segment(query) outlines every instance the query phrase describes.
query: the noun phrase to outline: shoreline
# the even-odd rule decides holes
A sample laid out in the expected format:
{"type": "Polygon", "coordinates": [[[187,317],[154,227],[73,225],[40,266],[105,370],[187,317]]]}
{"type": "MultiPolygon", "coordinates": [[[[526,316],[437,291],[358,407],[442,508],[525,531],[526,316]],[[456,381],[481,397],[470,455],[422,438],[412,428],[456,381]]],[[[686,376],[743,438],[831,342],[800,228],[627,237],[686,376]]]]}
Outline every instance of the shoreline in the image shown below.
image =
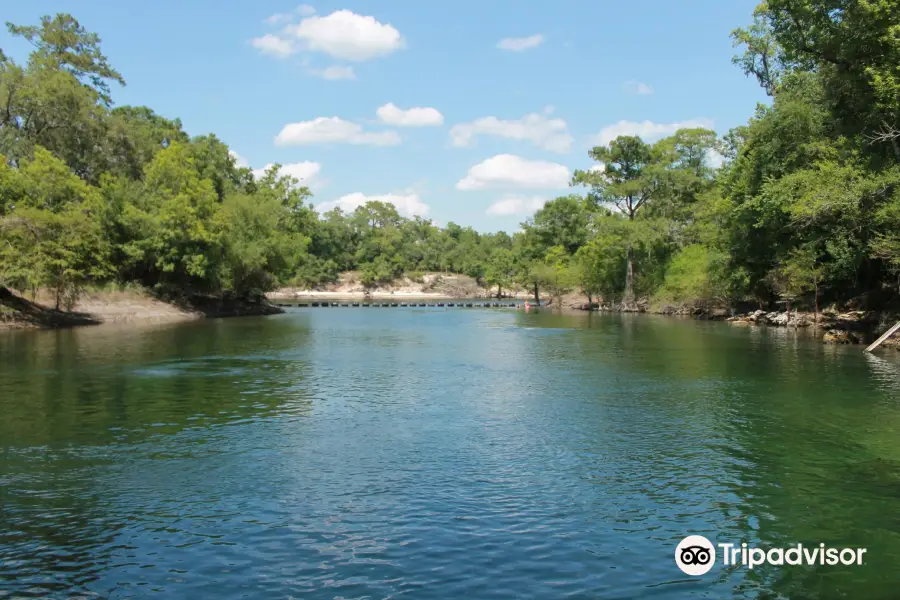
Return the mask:
{"type": "MultiPolygon", "coordinates": [[[[94,325],[133,326],[184,322],[210,318],[275,315],[286,312],[275,301],[343,300],[364,302],[370,300],[472,300],[495,301],[533,299],[533,294],[518,292],[499,299],[485,295],[465,295],[407,290],[337,291],[280,289],[269,293],[259,301],[196,296],[189,306],[159,299],[142,290],[86,291],[70,311],[55,310],[47,294],[39,293],[35,303],[2,288],[0,295],[0,331],[63,329],[94,325]]],[[[821,343],[855,345],[868,343],[889,328],[900,316],[890,311],[849,311],[842,313],[823,311],[817,316],[804,311],[793,311],[788,325],[786,311],[757,311],[733,314],[726,309],[662,309],[645,306],[635,311],[618,310],[616,306],[595,306],[588,310],[587,303],[558,302],[541,307],[546,310],[568,314],[589,314],[593,312],[646,314],[702,321],[714,321],[739,326],[808,329],[821,343]]],[[[900,336],[896,335],[882,344],[882,348],[900,350],[900,336]]]]}
{"type": "Polygon", "coordinates": [[[184,322],[210,318],[222,318],[282,314],[283,310],[265,300],[258,302],[208,297],[197,297],[191,305],[184,305],[156,298],[143,291],[124,290],[120,291],[86,291],[70,311],[53,309],[53,301],[44,293],[39,292],[35,302],[13,293],[0,295],[0,331],[65,329],[86,326],[162,324],[184,322]]]}

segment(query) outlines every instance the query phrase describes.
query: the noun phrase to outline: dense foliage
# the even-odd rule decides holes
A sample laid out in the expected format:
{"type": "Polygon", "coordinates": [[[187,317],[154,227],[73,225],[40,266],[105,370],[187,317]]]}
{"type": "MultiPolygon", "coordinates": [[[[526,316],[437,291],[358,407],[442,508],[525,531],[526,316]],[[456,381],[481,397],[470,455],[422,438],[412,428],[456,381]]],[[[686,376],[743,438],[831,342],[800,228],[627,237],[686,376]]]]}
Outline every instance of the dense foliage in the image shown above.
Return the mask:
{"type": "Polygon", "coordinates": [[[277,164],[261,177],[237,165],[227,146],[213,135],[190,137],[178,121],[162,117],[145,107],[112,107],[111,85],[125,82],[101,52],[99,39],[67,14],[43,18],[39,26],[8,26],[10,33],[28,39],[35,48],[24,66],[0,53],[0,282],[18,290],[54,289],[59,303],[71,303],[83,285],[109,281],[136,282],[170,295],[214,294],[250,297],[285,284],[315,286],[336,280],[341,271],[356,270],[368,286],[427,271],[464,273],[500,293],[518,285],[548,296],[577,290],[590,300],[618,301],[627,307],[648,296],[662,302],[726,304],[753,298],[765,307],[779,298],[839,301],[864,294],[882,303],[896,293],[900,270],[900,19],[895,0],[768,0],[757,8],[751,25],[732,34],[742,52],[734,63],[757,80],[773,100],[759,107],[748,123],[719,138],[711,130],[689,129],[652,144],[626,135],[588,153],[595,166],[576,171],[571,184],[585,192],[552,199],[514,234],[485,234],[451,223],[441,229],[425,218],[404,219],[390,203],[370,202],[347,214],[337,208],[320,216],[309,203],[310,191],[294,179],[279,176],[277,164]]]}

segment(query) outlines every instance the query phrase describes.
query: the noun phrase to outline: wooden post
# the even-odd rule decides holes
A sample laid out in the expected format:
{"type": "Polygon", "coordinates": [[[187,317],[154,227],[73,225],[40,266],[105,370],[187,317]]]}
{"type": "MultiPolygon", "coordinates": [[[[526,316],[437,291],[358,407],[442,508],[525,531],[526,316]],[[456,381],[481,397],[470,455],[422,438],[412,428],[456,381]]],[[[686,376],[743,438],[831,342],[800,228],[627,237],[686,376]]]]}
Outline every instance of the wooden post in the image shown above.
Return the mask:
{"type": "Polygon", "coordinates": [[[900,329],[900,322],[898,322],[883,335],[866,349],[867,352],[871,352],[889,338],[896,332],[900,329]]]}

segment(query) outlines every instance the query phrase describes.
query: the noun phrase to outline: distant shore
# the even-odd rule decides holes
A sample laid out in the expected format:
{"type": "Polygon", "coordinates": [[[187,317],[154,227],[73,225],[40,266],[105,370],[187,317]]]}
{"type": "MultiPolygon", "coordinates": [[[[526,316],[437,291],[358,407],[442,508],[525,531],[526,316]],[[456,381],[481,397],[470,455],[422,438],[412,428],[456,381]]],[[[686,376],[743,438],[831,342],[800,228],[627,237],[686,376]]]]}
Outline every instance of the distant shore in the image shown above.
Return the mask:
{"type": "MultiPolygon", "coordinates": [[[[337,299],[357,299],[362,300],[367,298],[378,299],[402,298],[409,299],[443,299],[488,298],[495,297],[486,293],[482,295],[458,295],[443,293],[407,291],[374,291],[370,292],[354,291],[327,291],[305,290],[289,290],[284,289],[266,293],[266,298],[270,300],[337,299]]],[[[531,298],[532,294],[520,293],[504,294],[503,299],[524,299],[531,298]]]]}
{"type": "MultiPolygon", "coordinates": [[[[333,283],[314,289],[295,287],[285,287],[274,290],[266,294],[267,299],[277,301],[293,300],[340,299],[362,300],[366,298],[379,299],[401,298],[410,299],[457,299],[496,298],[497,288],[490,289],[482,286],[474,279],[465,275],[442,273],[425,273],[415,279],[405,276],[391,282],[367,287],[361,281],[359,273],[353,272],[345,272],[333,283]]],[[[503,298],[522,299],[531,298],[532,294],[521,290],[502,290],[503,298]]]]}

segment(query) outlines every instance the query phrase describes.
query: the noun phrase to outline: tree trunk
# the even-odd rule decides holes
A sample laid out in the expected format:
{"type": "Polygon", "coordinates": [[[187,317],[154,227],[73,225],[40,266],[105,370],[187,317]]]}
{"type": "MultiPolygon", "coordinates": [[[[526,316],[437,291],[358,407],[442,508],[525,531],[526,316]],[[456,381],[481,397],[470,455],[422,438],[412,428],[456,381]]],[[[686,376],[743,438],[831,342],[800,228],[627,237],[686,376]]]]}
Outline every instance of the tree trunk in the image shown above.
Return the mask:
{"type": "Polygon", "coordinates": [[[787,315],[786,326],[788,327],[790,326],[791,308],[790,302],[789,298],[786,302],[787,315]]]}
{"type": "Polygon", "coordinates": [[[818,325],[819,303],[819,299],[818,284],[816,284],[814,294],[815,292],[814,305],[814,325],[816,326],[818,325]]]}
{"type": "Polygon", "coordinates": [[[536,304],[540,305],[540,302],[539,289],[538,285],[535,281],[534,286],[534,295],[536,304]]]}
{"type": "Polygon", "coordinates": [[[591,311],[593,302],[592,300],[592,296],[589,292],[587,295],[588,301],[588,311],[591,311]]]}
{"type": "Polygon", "coordinates": [[[626,270],[626,276],[625,289],[624,304],[626,308],[631,308],[634,302],[633,277],[633,249],[630,243],[627,249],[626,270]]]}

